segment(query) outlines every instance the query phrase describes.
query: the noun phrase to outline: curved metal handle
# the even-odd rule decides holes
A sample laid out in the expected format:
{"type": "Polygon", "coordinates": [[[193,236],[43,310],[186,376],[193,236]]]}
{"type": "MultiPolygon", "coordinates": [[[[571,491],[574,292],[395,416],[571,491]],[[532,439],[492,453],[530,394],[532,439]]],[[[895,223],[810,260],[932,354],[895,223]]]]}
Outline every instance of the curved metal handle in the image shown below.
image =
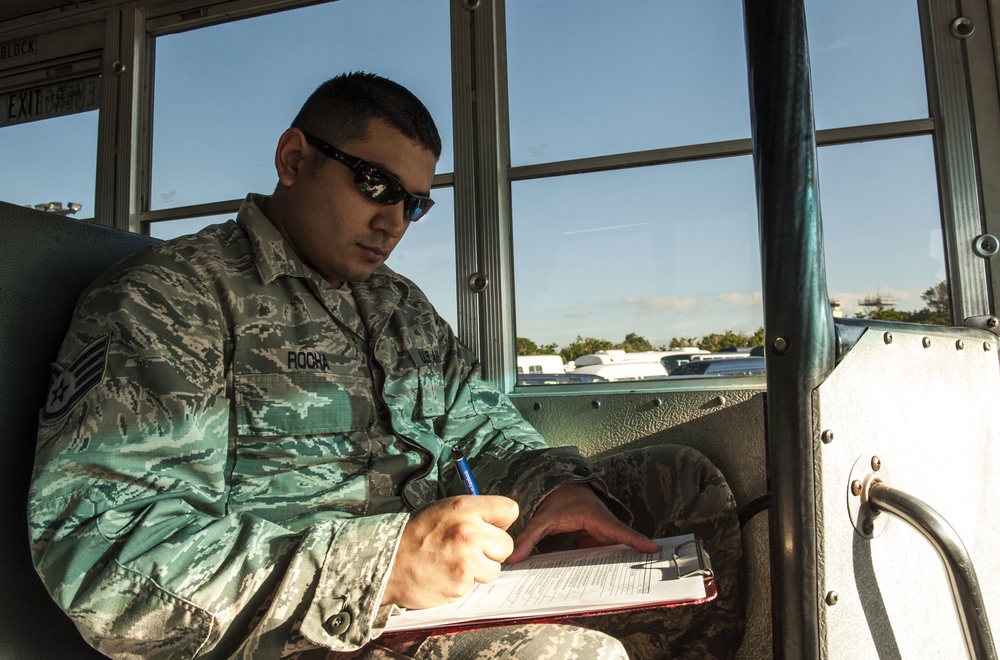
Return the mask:
{"type": "Polygon", "coordinates": [[[938,512],[917,498],[877,481],[871,484],[868,495],[868,504],[876,511],[883,511],[904,520],[920,532],[932,545],[939,554],[947,573],[957,614],[962,628],[970,658],[977,660],[996,660],[996,653],[982,595],[971,558],[955,530],[938,512]]]}

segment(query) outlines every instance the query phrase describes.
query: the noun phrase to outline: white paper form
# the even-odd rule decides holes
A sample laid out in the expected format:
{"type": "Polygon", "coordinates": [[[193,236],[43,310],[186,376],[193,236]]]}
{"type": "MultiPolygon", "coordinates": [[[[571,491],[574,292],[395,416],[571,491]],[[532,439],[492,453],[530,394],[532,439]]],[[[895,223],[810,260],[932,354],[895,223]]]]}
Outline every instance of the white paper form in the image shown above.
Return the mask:
{"type": "Polygon", "coordinates": [[[623,545],[551,553],[533,556],[514,566],[505,566],[499,579],[487,584],[479,584],[464,598],[449,604],[422,610],[410,610],[390,618],[386,632],[453,625],[471,621],[530,618],[629,608],[644,605],[701,600],[707,596],[702,574],[686,575],[705,565],[705,558],[699,563],[698,548],[692,535],[655,540],[661,551],[653,554],[642,553],[623,545]]]}

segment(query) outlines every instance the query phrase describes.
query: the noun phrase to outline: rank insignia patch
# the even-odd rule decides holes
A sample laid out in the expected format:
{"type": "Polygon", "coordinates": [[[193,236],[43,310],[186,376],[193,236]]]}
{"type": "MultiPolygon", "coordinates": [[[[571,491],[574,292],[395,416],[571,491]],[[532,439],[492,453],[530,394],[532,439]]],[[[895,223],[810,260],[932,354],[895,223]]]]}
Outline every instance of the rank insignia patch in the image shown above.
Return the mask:
{"type": "Polygon", "coordinates": [[[43,421],[53,421],[64,415],[79,400],[102,379],[105,370],[109,340],[107,335],[85,348],[68,370],[53,364],[48,395],[42,414],[43,421]]]}

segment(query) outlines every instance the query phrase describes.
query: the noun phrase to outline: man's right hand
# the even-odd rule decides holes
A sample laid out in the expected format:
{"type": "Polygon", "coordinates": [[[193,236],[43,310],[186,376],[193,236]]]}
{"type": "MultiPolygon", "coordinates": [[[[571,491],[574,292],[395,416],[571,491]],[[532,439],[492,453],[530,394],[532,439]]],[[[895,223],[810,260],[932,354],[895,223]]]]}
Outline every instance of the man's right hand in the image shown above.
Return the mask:
{"type": "Polygon", "coordinates": [[[487,583],[497,578],[501,571],[501,564],[513,551],[513,540],[505,531],[518,517],[518,504],[507,497],[483,495],[450,497],[436,502],[412,515],[404,529],[382,604],[393,604],[410,609],[421,609],[453,601],[467,594],[476,583],[487,583]]]}

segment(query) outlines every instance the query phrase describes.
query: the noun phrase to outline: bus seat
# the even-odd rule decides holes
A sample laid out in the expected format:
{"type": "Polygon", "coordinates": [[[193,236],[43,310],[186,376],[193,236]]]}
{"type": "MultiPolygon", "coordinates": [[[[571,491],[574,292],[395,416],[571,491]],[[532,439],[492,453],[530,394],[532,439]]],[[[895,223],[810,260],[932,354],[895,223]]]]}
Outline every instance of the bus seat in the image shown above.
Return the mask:
{"type": "Polygon", "coordinates": [[[552,446],[575,445],[588,457],[598,459],[615,453],[658,444],[678,444],[693,447],[710,458],[726,477],[741,512],[745,592],[747,596],[747,623],[737,660],[759,660],[772,657],[769,527],[769,515],[766,509],[767,483],[764,420],[764,386],[761,377],[710,378],[678,388],[603,390],[589,385],[572,396],[553,388],[531,387],[511,396],[515,406],[552,446]]]}
{"type": "Polygon", "coordinates": [[[67,616],[55,605],[35,572],[30,557],[26,512],[27,495],[32,471],[39,412],[46,396],[51,362],[55,359],[77,300],[85,287],[109,266],[156,239],[0,202],[0,232],[4,237],[0,253],[0,450],[0,539],[0,570],[4,587],[0,592],[0,657],[27,660],[59,658],[85,659],[103,657],[85,643],[67,616]]]}

